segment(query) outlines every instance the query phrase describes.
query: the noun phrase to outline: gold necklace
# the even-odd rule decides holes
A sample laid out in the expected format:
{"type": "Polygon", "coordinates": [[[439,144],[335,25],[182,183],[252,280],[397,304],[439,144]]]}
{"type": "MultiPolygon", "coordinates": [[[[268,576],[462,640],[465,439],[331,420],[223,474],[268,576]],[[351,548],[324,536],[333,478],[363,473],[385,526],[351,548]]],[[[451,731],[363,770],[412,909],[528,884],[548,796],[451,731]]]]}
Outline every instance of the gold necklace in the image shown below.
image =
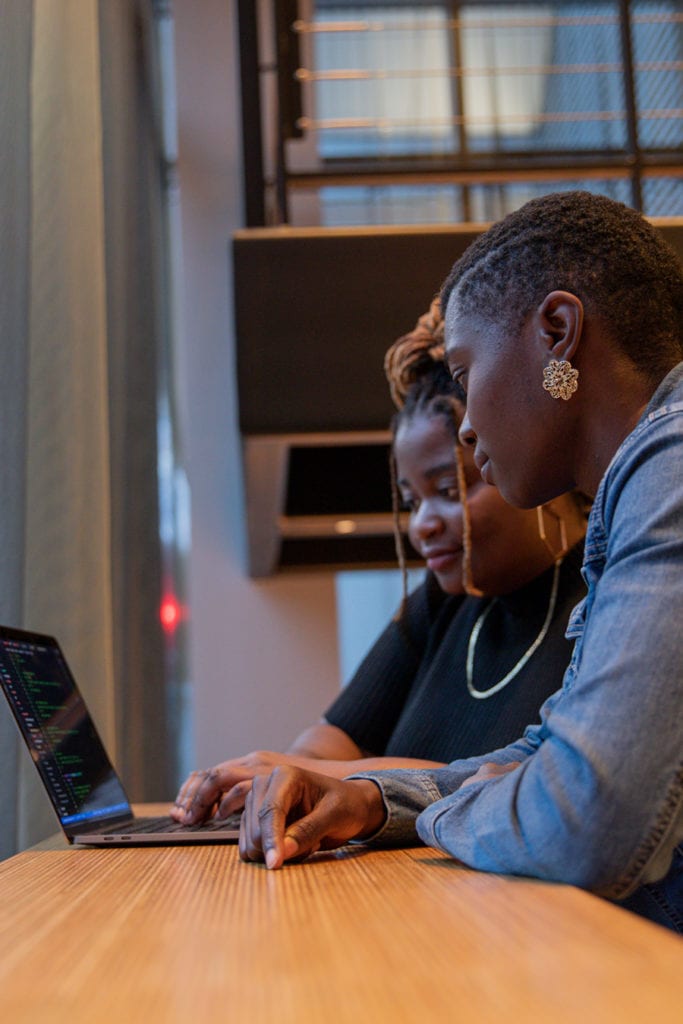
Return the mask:
{"type": "Polygon", "coordinates": [[[475,651],[480,632],[484,623],[496,600],[494,597],[474,624],[468,643],[466,662],[466,678],[468,691],[473,698],[480,699],[485,699],[500,691],[512,681],[527,663],[544,640],[549,628],[555,609],[559,584],[559,575],[562,557],[555,562],[553,581],[548,608],[545,619],[539,634],[524,654],[512,669],[497,683],[488,689],[483,691],[475,689],[473,682],[473,670],[475,651]]]}

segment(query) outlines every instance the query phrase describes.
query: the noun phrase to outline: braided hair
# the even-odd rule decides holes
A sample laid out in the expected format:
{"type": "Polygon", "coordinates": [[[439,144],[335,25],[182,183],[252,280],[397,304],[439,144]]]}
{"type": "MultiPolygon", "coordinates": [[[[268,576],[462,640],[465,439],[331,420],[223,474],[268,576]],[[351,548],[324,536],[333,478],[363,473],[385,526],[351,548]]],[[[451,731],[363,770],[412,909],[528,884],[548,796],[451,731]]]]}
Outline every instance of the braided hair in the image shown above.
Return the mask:
{"type": "Polygon", "coordinates": [[[463,584],[467,593],[480,595],[472,581],[471,562],[471,535],[469,509],[466,499],[466,486],[461,444],[458,439],[458,431],[464,411],[444,362],[444,327],[439,296],[432,300],[429,311],[420,317],[413,331],[400,337],[386,352],[384,367],[392,398],[397,409],[391,424],[393,442],[390,454],[390,468],[394,530],[397,557],[403,578],[403,598],[397,617],[402,617],[407,595],[407,568],[405,550],[400,520],[401,505],[397,481],[395,454],[395,439],[400,427],[419,417],[441,417],[453,437],[458,479],[458,489],[463,510],[463,584]]]}
{"type": "Polygon", "coordinates": [[[453,267],[440,292],[443,310],[453,295],[459,312],[502,324],[511,332],[517,331],[530,311],[551,291],[561,289],[577,295],[589,315],[601,318],[616,344],[654,385],[683,357],[683,276],[678,254],[643,216],[631,208],[601,195],[582,191],[549,194],[530,201],[495,224],[471,245],[453,267]]]}

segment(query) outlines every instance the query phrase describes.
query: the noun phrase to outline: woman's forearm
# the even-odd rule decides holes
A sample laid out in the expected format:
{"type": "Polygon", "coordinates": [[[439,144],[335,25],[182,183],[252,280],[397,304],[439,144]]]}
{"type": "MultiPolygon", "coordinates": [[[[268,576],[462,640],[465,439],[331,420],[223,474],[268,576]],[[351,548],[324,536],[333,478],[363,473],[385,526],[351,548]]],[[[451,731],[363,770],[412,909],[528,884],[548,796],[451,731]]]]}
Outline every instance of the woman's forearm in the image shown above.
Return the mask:
{"type": "Polygon", "coordinates": [[[324,721],[321,721],[303,731],[287,750],[285,754],[299,756],[303,759],[341,761],[348,761],[364,757],[365,752],[361,750],[348,734],[339,728],[324,721]]]}
{"type": "Polygon", "coordinates": [[[442,767],[444,763],[430,760],[401,757],[388,757],[371,755],[359,748],[346,732],[324,721],[304,730],[286,753],[289,764],[340,779],[356,772],[374,770],[386,770],[394,768],[425,769],[442,767]]]}
{"type": "Polygon", "coordinates": [[[342,779],[359,772],[388,770],[397,768],[406,769],[433,769],[443,767],[444,763],[427,760],[395,757],[372,757],[348,759],[323,759],[292,754],[288,756],[288,763],[295,767],[302,768],[335,778],[342,779]]]}

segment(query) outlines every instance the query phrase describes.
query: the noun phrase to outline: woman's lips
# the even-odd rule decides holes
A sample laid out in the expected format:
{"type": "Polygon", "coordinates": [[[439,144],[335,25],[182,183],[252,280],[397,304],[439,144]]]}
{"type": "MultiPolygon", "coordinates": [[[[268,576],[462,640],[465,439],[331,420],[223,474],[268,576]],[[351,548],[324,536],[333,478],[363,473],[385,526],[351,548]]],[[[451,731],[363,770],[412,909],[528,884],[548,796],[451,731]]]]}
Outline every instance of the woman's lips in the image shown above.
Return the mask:
{"type": "Polygon", "coordinates": [[[491,465],[490,461],[487,457],[480,469],[480,474],[485,483],[493,486],[493,477],[491,465]]]}
{"type": "Polygon", "coordinates": [[[474,462],[482,478],[486,483],[491,484],[492,482],[490,461],[488,457],[480,451],[475,451],[474,456],[474,462]]]}
{"type": "Polygon", "coordinates": [[[458,557],[461,549],[455,550],[446,550],[430,554],[426,556],[426,562],[428,569],[436,573],[441,573],[449,570],[452,566],[454,562],[458,557]]]}

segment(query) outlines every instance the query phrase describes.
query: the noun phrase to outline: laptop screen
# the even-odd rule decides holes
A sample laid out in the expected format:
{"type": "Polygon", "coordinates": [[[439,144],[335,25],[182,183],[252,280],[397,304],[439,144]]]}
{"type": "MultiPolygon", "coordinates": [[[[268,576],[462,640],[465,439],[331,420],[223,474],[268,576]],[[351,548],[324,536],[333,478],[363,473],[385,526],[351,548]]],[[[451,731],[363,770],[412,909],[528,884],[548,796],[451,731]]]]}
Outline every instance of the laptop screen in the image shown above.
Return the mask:
{"type": "Polygon", "coordinates": [[[106,753],[95,727],[58,644],[53,638],[0,627],[0,683],[63,827],[69,832],[77,825],[80,831],[105,819],[129,817],[132,812],[124,791],[106,753]]]}

